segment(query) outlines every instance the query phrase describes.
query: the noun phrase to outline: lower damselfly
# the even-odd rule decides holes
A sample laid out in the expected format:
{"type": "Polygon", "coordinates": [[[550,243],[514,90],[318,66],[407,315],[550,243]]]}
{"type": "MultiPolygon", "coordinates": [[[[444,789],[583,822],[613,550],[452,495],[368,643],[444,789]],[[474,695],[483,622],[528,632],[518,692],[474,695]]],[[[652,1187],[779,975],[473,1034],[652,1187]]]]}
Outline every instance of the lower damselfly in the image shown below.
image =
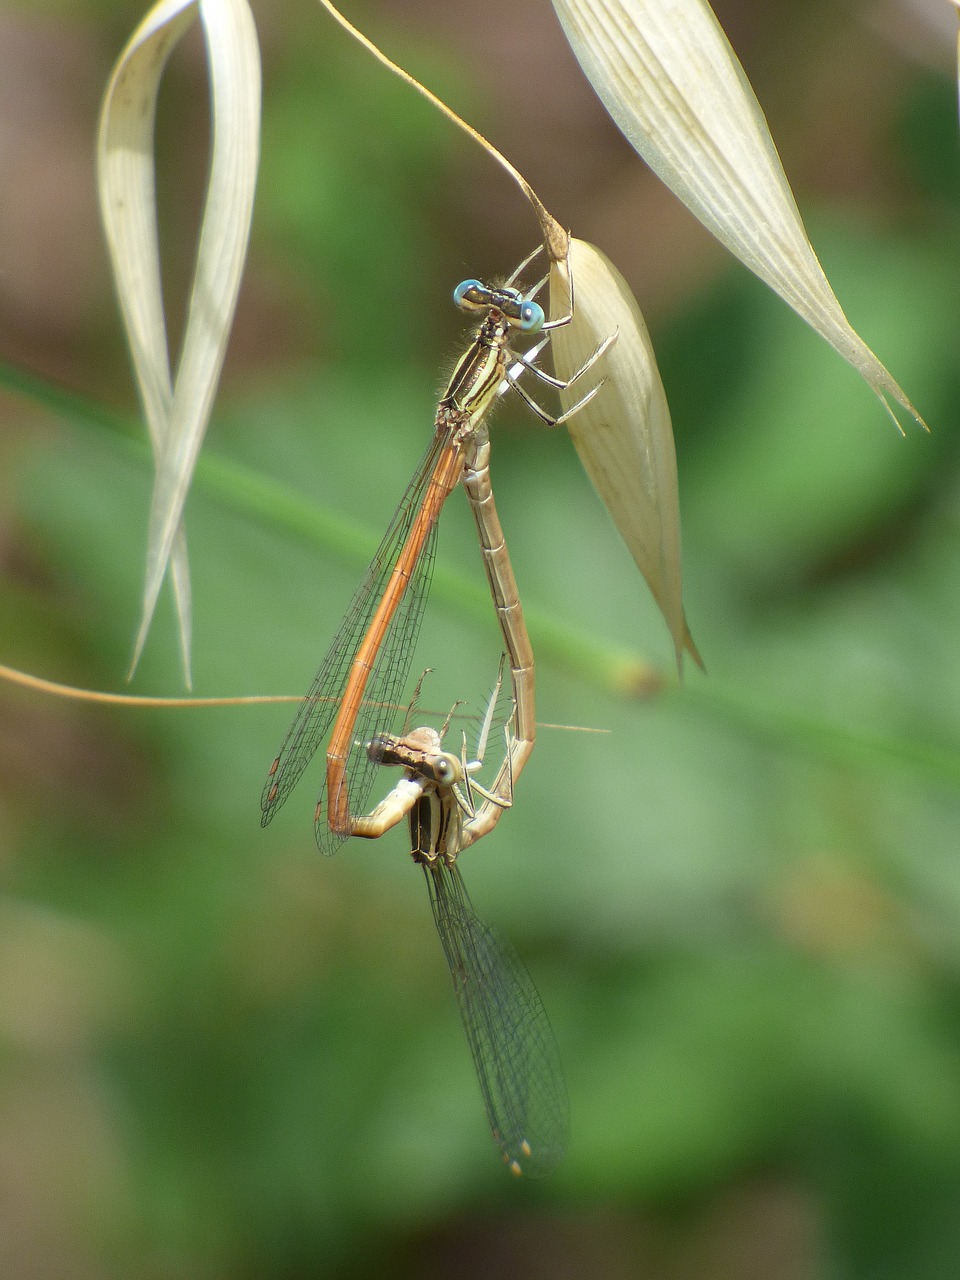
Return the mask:
{"type": "Polygon", "coordinates": [[[412,857],[424,871],[435,924],[452,978],[455,996],[476,1072],[489,1125],[504,1162],[513,1174],[537,1176],[549,1173],[565,1154],[569,1125],[567,1092],[557,1045],[536,985],[514,948],[475,913],[456,861],[463,848],[490,830],[497,815],[512,804],[511,733],[508,725],[505,758],[490,789],[480,786],[477,780],[497,689],[484,719],[476,761],[443,750],[443,737],[450,720],[440,731],[424,726],[402,736],[382,735],[367,744],[367,755],[375,764],[401,766],[404,776],[356,833],[375,836],[408,817],[412,857]]]}

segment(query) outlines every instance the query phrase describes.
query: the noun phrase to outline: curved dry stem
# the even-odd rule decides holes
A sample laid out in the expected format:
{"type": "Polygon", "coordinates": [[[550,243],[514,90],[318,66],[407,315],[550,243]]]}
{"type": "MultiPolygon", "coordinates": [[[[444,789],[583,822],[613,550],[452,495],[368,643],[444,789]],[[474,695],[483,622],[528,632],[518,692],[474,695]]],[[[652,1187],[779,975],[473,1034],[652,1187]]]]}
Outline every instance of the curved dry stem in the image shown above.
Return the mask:
{"type": "Polygon", "coordinates": [[[407,71],[394,62],[365,35],[360,31],[328,0],[318,1],[342,27],[382,64],[413,88],[486,151],[489,156],[500,165],[517,184],[532,206],[540,224],[545,247],[550,259],[557,262],[566,261],[569,244],[569,235],[545,207],[529,183],[510,161],[488,140],[407,71]]]}
{"type": "MultiPolygon", "coordinates": [[[[53,681],[0,664],[0,680],[35,692],[68,700],[110,705],[144,708],[178,708],[233,707],[266,704],[293,704],[303,701],[302,695],[250,695],[223,697],[185,698],[121,694],[90,690],[53,681]]],[[[537,729],[603,734],[611,731],[603,728],[538,722],[537,729]]],[[[443,712],[424,709],[423,715],[440,717],[443,712]]],[[[395,710],[405,710],[403,706],[396,706],[395,710]]],[[[455,717],[468,719],[472,717],[455,717]]]]}
{"type": "Polygon", "coordinates": [[[90,690],[53,681],[0,664],[0,680],[40,693],[69,700],[133,707],[178,707],[187,708],[213,706],[225,707],[256,704],[295,703],[302,701],[302,697],[294,695],[254,695],[214,698],[182,698],[121,694],[90,690]]]}

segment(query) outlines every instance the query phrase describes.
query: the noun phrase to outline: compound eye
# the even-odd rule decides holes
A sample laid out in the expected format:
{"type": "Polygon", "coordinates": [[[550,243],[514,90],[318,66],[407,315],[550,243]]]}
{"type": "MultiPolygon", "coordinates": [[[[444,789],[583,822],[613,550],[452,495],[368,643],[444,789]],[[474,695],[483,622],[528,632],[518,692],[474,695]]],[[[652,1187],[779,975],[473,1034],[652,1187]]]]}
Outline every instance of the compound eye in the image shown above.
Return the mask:
{"type": "Polygon", "coordinates": [[[534,301],[524,301],[519,308],[519,327],[522,332],[532,334],[538,332],[543,326],[545,319],[543,308],[534,301]]]}
{"type": "Polygon", "coordinates": [[[453,300],[458,308],[465,311],[475,310],[484,304],[477,298],[469,298],[470,293],[486,293],[485,288],[481,281],[473,279],[468,279],[457,285],[453,292],[453,300]]]}
{"type": "Polygon", "coordinates": [[[455,761],[451,757],[444,755],[438,758],[435,765],[434,771],[437,782],[442,785],[450,785],[458,780],[459,771],[455,761]]]}

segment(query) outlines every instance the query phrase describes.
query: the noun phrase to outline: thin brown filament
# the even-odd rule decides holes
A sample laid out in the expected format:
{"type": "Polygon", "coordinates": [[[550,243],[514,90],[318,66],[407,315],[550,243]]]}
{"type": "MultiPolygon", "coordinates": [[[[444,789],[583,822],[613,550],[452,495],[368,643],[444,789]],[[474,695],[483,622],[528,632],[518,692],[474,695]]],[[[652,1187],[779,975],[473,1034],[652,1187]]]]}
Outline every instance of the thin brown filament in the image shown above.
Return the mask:
{"type": "MultiPolygon", "coordinates": [[[[172,708],[236,707],[252,705],[291,704],[302,702],[305,698],[294,695],[252,695],[225,697],[187,698],[121,694],[90,690],[53,681],[0,664],[0,680],[38,693],[63,699],[98,704],[152,709],[172,708]]],[[[538,728],[589,733],[609,733],[609,730],[569,725],[538,723],[538,728]]],[[[441,718],[444,713],[423,708],[424,717],[441,718]]],[[[476,715],[455,715],[454,719],[475,720],[476,715]]],[[[398,711],[406,711],[406,706],[396,705],[391,708],[398,711]]]]}
{"type": "Polygon", "coordinates": [[[488,140],[407,71],[394,62],[363,33],[359,30],[328,0],[318,1],[341,26],[383,65],[413,88],[479,145],[512,177],[532,206],[540,224],[546,250],[552,261],[561,262],[566,261],[569,245],[569,235],[548,211],[531,186],[515,166],[488,140]]]}

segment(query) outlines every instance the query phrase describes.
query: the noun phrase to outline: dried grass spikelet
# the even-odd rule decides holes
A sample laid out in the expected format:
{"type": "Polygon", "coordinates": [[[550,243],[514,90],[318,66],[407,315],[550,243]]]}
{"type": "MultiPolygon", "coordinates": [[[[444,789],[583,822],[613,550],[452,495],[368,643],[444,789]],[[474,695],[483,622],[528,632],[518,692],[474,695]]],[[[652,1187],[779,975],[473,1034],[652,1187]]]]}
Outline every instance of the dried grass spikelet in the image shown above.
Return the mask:
{"type": "Polygon", "coordinates": [[[591,385],[603,380],[598,393],[568,421],[567,427],[584,467],[645,578],[669,628],[674,644],[679,669],[684,649],[702,667],[702,661],[690,634],[683,611],[678,481],[671,417],[646,326],[629,286],[605,256],[592,245],[572,237],[568,262],[551,265],[551,316],[565,314],[570,307],[569,278],[574,282],[574,312],[572,322],[553,331],[552,348],[558,376],[568,378],[612,332],[618,337],[593,370],[560,395],[565,409],[577,401],[591,385]]]}
{"type": "Polygon", "coordinates": [[[923,427],[921,416],[896,381],[848,322],[809,241],[764,115],[741,65],[706,0],[552,0],[578,61],[613,120],[645,161],[723,245],[774,290],[863,376],[901,430],[893,405],[899,406],[923,427]]]}
{"type": "Polygon", "coordinates": [[[174,588],[185,674],[189,685],[191,616],[186,543],[181,522],[184,503],[214,400],[234,314],[248,243],[259,155],[260,65],[256,32],[247,0],[160,0],[135,31],[114,68],[102,103],[97,154],[101,212],[137,383],[149,430],[156,470],[149,524],[142,615],[132,664],[136,667],[169,563],[174,588]],[[166,61],[179,39],[199,16],[205,38],[211,89],[212,137],[209,177],[184,336],[175,374],[168,346],[162,294],[155,179],[154,130],[157,96],[166,61]]]}

